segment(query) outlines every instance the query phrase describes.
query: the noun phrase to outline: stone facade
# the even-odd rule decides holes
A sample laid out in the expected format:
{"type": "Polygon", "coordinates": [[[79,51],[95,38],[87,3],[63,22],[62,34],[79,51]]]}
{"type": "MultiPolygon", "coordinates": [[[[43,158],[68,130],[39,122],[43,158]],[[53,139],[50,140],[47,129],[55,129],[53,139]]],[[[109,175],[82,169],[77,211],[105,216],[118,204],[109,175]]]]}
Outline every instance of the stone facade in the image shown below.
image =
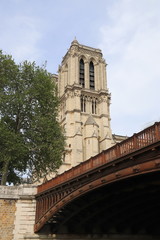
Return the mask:
{"type": "Polygon", "coordinates": [[[14,223],[16,208],[16,200],[12,199],[0,199],[0,240],[12,240],[13,238],[14,223]]]}
{"type": "Polygon", "coordinates": [[[17,187],[11,186],[0,186],[0,240],[20,240],[25,239],[25,236],[29,234],[34,235],[35,212],[36,205],[35,196],[37,189],[35,186],[29,185],[22,185],[17,187]]]}
{"type": "Polygon", "coordinates": [[[110,147],[116,142],[113,139],[110,124],[110,102],[111,96],[107,87],[106,63],[100,49],[93,48],[79,44],[77,40],[74,40],[63,59],[58,72],[58,88],[60,100],[60,109],[59,120],[64,129],[66,137],[66,150],[63,164],[59,171],[60,173],[84,161],[110,147]]]}
{"type": "MultiPolygon", "coordinates": [[[[103,57],[103,55],[100,49],[94,48],[79,44],[77,40],[73,40],[69,49],[63,58],[61,65],[59,64],[58,75],[54,74],[52,76],[53,81],[57,83],[60,101],[59,114],[59,121],[64,131],[66,138],[66,146],[63,158],[63,163],[58,171],[58,175],[67,170],[107,149],[115,144],[120,142],[127,137],[112,134],[110,123],[110,107],[111,95],[107,86],[107,74],[106,69],[107,65],[103,57]]],[[[50,173],[48,176],[39,180],[38,184],[50,179],[56,175],[55,173],[50,173]]]]}

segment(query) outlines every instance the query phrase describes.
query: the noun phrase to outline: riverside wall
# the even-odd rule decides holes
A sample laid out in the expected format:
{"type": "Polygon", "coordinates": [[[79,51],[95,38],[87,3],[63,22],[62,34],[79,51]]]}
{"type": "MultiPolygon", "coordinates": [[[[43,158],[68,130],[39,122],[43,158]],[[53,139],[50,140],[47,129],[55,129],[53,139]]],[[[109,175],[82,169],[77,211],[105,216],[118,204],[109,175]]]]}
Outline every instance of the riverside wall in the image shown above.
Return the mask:
{"type": "Polygon", "coordinates": [[[25,235],[30,234],[28,235],[33,235],[34,233],[35,211],[36,204],[35,199],[35,195],[37,191],[37,190],[36,186],[29,185],[27,184],[28,185],[12,186],[0,186],[0,240],[18,240],[25,239],[25,235]]]}

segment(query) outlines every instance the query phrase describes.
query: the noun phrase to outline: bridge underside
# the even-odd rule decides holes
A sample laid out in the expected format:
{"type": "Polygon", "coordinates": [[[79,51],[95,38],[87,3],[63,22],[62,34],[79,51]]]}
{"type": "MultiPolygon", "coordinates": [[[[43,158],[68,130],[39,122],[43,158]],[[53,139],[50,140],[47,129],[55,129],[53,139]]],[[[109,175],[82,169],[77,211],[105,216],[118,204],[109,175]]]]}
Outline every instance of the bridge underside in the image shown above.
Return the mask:
{"type": "Polygon", "coordinates": [[[61,234],[97,234],[140,235],[144,235],[151,236],[155,235],[160,236],[160,229],[159,225],[160,213],[160,171],[155,172],[142,175],[137,175],[133,177],[124,179],[119,181],[102,187],[89,192],[66,205],[46,223],[39,233],[42,234],[54,234],[52,233],[61,234]]]}

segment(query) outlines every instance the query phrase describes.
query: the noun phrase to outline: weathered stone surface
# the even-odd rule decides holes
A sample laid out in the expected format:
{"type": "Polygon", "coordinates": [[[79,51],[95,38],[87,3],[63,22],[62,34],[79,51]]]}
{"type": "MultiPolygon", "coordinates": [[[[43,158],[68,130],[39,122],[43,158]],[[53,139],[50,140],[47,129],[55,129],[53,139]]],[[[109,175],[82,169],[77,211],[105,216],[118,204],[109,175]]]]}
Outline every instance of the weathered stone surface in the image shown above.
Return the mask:
{"type": "Polygon", "coordinates": [[[12,240],[13,238],[14,222],[15,218],[16,206],[16,201],[18,200],[12,199],[0,199],[0,240],[12,240]]]}
{"type": "Polygon", "coordinates": [[[19,186],[0,186],[0,240],[17,240],[24,239],[24,236],[28,233],[34,235],[34,231],[35,213],[35,205],[36,207],[35,199],[35,195],[37,190],[36,186],[28,185],[21,185],[19,186]]]}

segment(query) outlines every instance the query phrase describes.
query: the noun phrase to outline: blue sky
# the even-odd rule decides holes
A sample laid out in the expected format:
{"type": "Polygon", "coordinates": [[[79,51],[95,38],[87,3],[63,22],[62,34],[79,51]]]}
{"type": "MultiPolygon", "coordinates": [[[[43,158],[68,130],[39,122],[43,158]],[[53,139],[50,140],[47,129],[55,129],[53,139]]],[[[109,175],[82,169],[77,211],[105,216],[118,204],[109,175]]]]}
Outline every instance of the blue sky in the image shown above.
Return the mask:
{"type": "Polygon", "coordinates": [[[101,49],[108,65],[107,67],[108,87],[112,95],[111,108],[111,125],[113,133],[124,135],[130,135],[141,130],[156,121],[160,121],[160,112],[159,108],[160,98],[160,16],[160,0],[57,0],[0,0],[0,48],[6,53],[11,54],[18,64],[24,60],[35,61],[37,65],[41,65],[47,61],[47,69],[49,72],[56,73],[60,63],[75,36],[79,43],[101,49]]]}

